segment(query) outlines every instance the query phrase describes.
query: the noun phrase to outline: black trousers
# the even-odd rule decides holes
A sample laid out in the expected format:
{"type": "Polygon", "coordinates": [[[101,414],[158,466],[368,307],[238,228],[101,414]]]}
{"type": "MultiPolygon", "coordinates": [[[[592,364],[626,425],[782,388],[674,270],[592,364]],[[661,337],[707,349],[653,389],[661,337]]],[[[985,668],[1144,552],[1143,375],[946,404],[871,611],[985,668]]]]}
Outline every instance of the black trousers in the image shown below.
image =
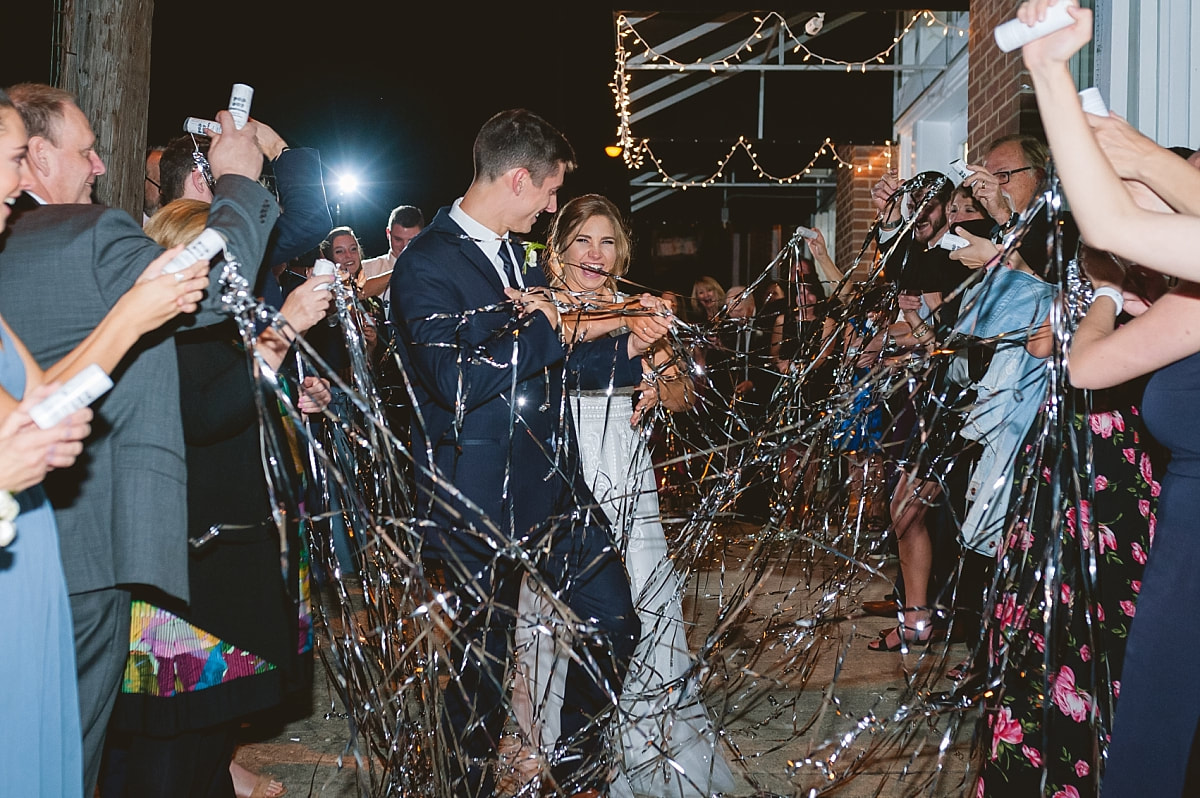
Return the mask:
{"type": "MultiPolygon", "coordinates": [[[[583,624],[574,639],[575,655],[568,667],[561,720],[560,746],[552,773],[561,788],[575,790],[604,785],[608,771],[603,767],[604,725],[613,710],[641,632],[634,606],[627,574],[605,528],[594,525],[580,525],[555,531],[540,547],[534,565],[536,572],[583,624]]],[[[429,565],[440,570],[445,588],[453,593],[457,611],[448,648],[450,681],[443,693],[443,714],[449,776],[453,796],[491,796],[494,785],[490,767],[508,714],[507,677],[521,581],[527,567],[502,556],[488,563],[454,561],[452,555],[429,565]]]]}
{"type": "Polygon", "coordinates": [[[111,734],[105,758],[105,771],[100,792],[104,798],[234,798],[235,793],[229,769],[236,748],[239,723],[233,721],[168,737],[157,737],[119,732],[111,734]]]}

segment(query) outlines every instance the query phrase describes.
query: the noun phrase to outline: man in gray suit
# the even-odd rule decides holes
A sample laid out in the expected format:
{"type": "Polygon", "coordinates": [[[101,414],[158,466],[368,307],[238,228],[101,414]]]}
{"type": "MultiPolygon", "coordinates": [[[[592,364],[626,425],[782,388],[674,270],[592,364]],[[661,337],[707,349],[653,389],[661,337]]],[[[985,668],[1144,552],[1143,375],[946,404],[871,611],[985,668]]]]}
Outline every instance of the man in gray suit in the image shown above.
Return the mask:
{"type": "MultiPolygon", "coordinates": [[[[84,795],[92,794],[97,779],[105,730],[121,681],[129,644],[130,584],[161,590],[164,605],[188,599],[185,462],[173,325],[144,336],[113,373],[115,388],[95,404],[93,433],[75,467],[58,473],[46,486],[55,508],[74,622],[84,743],[84,795]]],[[[92,183],[106,168],[93,149],[95,136],[70,94],[39,84],[23,84],[8,90],[31,135],[27,163],[31,196],[38,204],[13,214],[7,236],[0,240],[0,312],[43,367],[60,359],[81,342],[162,251],[126,213],[88,204],[92,183]]],[[[209,157],[217,185],[207,225],[223,234],[233,255],[248,269],[257,271],[279,209],[272,195],[256,182],[264,163],[252,120],[239,132],[227,112],[217,115],[227,132],[214,140],[209,157]]],[[[190,323],[197,326],[218,322],[219,270],[214,268],[206,302],[190,323]]]]}

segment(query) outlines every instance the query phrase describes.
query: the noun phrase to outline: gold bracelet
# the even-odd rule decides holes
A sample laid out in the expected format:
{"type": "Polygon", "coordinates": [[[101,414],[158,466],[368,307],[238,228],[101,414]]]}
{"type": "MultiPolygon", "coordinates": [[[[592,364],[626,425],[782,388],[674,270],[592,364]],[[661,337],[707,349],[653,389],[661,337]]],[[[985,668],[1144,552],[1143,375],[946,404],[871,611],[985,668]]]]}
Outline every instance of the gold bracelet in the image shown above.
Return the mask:
{"type": "Polygon", "coordinates": [[[926,323],[922,323],[912,330],[912,334],[915,338],[919,339],[924,337],[931,332],[931,328],[926,323]]]}

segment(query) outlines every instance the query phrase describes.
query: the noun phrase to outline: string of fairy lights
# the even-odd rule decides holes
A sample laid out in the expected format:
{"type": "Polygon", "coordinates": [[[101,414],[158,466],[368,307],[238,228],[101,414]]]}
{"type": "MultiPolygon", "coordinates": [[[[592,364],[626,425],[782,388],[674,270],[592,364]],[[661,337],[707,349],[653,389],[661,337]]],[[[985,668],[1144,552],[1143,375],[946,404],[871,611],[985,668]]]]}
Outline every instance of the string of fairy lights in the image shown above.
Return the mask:
{"type": "MultiPolygon", "coordinates": [[[[681,72],[707,66],[712,73],[740,68],[744,54],[754,54],[756,45],[764,38],[764,31],[775,26],[790,44],[793,54],[803,53],[803,63],[815,59],[819,64],[845,66],[847,73],[857,69],[864,74],[871,63],[885,63],[902,41],[923,21],[925,27],[940,27],[943,37],[953,33],[963,38],[969,30],[952,25],[938,18],[932,10],[917,10],[887,48],[864,60],[848,61],[829,57],[813,51],[793,32],[784,17],[775,11],[752,18],[758,27],[729,55],[710,61],[681,62],[658,50],[639,33],[634,24],[623,14],[616,17],[616,66],[611,88],[618,120],[616,147],[621,148],[620,156],[630,170],[641,170],[648,162],[658,173],[664,185],[685,190],[690,187],[707,187],[723,179],[726,167],[740,150],[746,153],[755,174],[761,179],[779,184],[789,184],[801,180],[810,173],[822,156],[828,152],[836,169],[855,169],[855,165],[841,157],[831,139],[827,137],[806,165],[787,175],[770,173],[760,163],[751,139],[742,134],[723,157],[717,160],[717,169],[707,177],[688,179],[674,178],[653,150],[649,137],[636,137],[632,131],[629,59],[637,57],[647,62],[662,64],[664,69],[673,68],[681,72]]],[[[886,144],[889,168],[891,159],[891,141],[886,144]]]]}

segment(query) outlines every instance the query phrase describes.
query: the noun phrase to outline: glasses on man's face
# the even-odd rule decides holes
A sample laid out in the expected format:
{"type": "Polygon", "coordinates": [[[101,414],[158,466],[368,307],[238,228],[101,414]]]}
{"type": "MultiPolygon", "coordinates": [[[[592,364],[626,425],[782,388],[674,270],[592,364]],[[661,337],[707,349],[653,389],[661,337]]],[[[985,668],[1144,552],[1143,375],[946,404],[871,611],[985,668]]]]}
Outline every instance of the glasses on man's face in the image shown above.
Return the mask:
{"type": "Polygon", "coordinates": [[[993,172],[993,174],[997,179],[999,184],[1003,185],[1008,183],[1012,175],[1022,172],[1032,170],[1034,167],[1029,166],[1011,170],[1006,170],[993,172]]]}

